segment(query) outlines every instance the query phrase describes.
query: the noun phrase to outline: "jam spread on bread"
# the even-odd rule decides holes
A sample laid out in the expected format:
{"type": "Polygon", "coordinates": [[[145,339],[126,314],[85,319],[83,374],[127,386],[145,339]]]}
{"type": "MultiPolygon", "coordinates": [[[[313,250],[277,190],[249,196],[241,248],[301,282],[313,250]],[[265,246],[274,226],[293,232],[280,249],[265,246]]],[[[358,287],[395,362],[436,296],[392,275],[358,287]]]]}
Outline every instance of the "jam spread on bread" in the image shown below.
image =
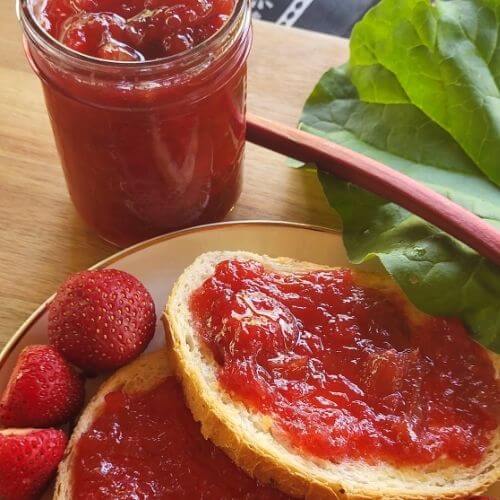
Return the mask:
{"type": "Polygon", "coordinates": [[[73,468],[73,499],[145,498],[184,499],[282,499],[289,498],[272,488],[261,485],[242,471],[221,451],[201,435],[199,424],[195,422],[184,402],[181,388],[173,377],[167,377],[165,381],[153,389],[132,395],[119,391],[106,394],[103,412],[81,438],[76,446],[73,468]]]}
{"type": "Polygon", "coordinates": [[[190,297],[190,308],[197,332],[211,351],[218,366],[218,377],[222,388],[251,408],[273,418],[271,430],[277,438],[314,456],[335,461],[358,459],[373,463],[381,461],[402,465],[427,464],[439,459],[470,466],[481,460],[498,422],[500,395],[493,365],[486,351],[470,339],[465,328],[458,320],[432,317],[416,313],[395,289],[363,285],[362,277],[347,269],[282,274],[266,270],[259,262],[230,260],[219,263],[214,272],[190,297]]]}

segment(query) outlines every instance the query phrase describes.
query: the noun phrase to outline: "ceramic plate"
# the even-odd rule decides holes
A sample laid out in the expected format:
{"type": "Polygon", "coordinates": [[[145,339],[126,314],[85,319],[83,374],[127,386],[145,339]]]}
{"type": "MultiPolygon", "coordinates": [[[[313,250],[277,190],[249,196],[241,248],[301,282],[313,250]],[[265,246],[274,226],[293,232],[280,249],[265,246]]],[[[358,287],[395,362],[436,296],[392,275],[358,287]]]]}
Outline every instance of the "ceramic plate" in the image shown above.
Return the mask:
{"type": "MultiPolygon", "coordinates": [[[[216,250],[244,250],[272,256],[282,256],[334,266],[345,266],[349,265],[340,234],[329,229],[292,223],[255,221],[231,222],[196,227],[172,233],[143,242],[120,252],[96,264],[91,269],[111,267],[129,272],[142,281],[154,298],[158,319],[155,336],[147,350],[155,350],[163,344],[163,328],[159,319],[162,313],[170,290],[174,282],[184,269],[201,253],[216,250]]],[[[4,388],[20,350],[28,344],[47,343],[47,306],[52,298],[48,298],[28,319],[15,334],[0,354],[0,391],[4,388]]],[[[95,379],[88,383],[87,395],[91,396],[101,380],[95,379]]],[[[500,498],[500,484],[489,492],[495,498],[500,498]]]]}

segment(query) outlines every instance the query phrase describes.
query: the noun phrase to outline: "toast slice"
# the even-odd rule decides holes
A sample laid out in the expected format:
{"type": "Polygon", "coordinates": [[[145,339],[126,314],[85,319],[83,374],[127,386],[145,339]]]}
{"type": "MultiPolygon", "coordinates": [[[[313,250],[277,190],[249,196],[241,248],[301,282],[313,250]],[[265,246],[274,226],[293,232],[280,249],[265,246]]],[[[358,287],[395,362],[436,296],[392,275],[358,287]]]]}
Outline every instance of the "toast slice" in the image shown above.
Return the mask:
{"type": "MultiPolygon", "coordinates": [[[[453,464],[444,460],[424,466],[395,466],[388,463],[369,464],[358,460],[345,461],[337,463],[304,454],[274,438],[269,429],[269,416],[264,416],[232,398],[219,384],[217,377],[218,366],[209,350],[202,344],[193,326],[193,322],[188,304],[192,292],[214,273],[215,266],[220,262],[229,259],[259,261],[266,269],[281,273],[332,269],[324,266],[282,258],[275,259],[246,252],[225,252],[204,253],[185,270],[174,286],[163,318],[168,339],[172,344],[176,360],[176,369],[182,382],[187,402],[196,420],[201,421],[202,433],[222,449],[242,468],[257,479],[274,483],[284,492],[297,497],[351,499],[402,499],[461,498],[482,493],[500,477],[500,433],[498,429],[488,450],[479,464],[469,467],[453,464]]],[[[403,297],[410,318],[415,321],[426,316],[408,302],[395,283],[386,276],[369,273],[356,273],[356,282],[372,287],[389,289],[403,297]]],[[[491,355],[498,374],[499,356],[491,355]]]]}
{"type": "Polygon", "coordinates": [[[75,447],[80,438],[92,425],[96,418],[100,415],[104,405],[104,399],[107,394],[116,390],[120,389],[129,394],[151,390],[161,383],[169,376],[173,375],[173,364],[167,351],[163,349],[152,353],[142,355],[134,361],[119,370],[114,374],[103,384],[84,410],[74,430],[66,450],[64,459],[59,466],[54,496],[54,500],[67,500],[73,498],[72,466],[75,455],[75,447]]]}

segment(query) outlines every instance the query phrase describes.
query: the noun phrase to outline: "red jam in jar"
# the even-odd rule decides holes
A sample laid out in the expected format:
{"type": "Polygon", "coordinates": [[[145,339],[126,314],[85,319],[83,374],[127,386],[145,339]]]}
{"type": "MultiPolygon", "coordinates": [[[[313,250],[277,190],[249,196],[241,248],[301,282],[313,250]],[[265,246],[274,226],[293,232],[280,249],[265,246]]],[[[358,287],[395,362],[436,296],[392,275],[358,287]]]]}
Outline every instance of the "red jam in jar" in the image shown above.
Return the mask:
{"type": "Polygon", "coordinates": [[[205,281],[191,296],[190,307],[198,333],[209,348],[219,366],[218,377],[222,387],[249,406],[273,418],[273,431],[278,438],[315,456],[336,461],[360,459],[373,463],[383,461],[400,465],[426,464],[442,458],[466,465],[475,464],[481,459],[497,426],[500,406],[500,392],[492,363],[486,351],[470,339],[459,320],[412,315],[400,296],[387,289],[364,286],[362,276],[345,269],[301,273],[279,274],[267,270],[259,263],[252,261],[225,261],[217,265],[213,276],[205,281]]]}
{"type": "Polygon", "coordinates": [[[139,61],[156,59],[179,53],[191,49],[205,41],[222,28],[229,18],[234,9],[234,0],[47,0],[39,10],[39,22],[45,30],[66,46],[80,53],[104,59],[127,61],[139,61]]]}
{"type": "Polygon", "coordinates": [[[242,0],[20,0],[20,15],[24,30],[26,51],[30,62],[42,81],[46,103],[71,198],[83,219],[105,239],[121,247],[167,231],[222,219],[237,201],[241,188],[242,161],[245,138],[246,63],[251,40],[248,1],[242,0]]]}
{"type": "Polygon", "coordinates": [[[104,410],[78,442],[73,465],[73,499],[98,499],[137,498],[229,500],[237,499],[284,500],[288,497],[273,488],[260,484],[242,471],[221,451],[201,435],[199,423],[195,422],[184,402],[181,388],[174,377],[168,377],[160,385],[145,392],[129,395],[121,391],[112,392],[106,396],[104,410]]]}

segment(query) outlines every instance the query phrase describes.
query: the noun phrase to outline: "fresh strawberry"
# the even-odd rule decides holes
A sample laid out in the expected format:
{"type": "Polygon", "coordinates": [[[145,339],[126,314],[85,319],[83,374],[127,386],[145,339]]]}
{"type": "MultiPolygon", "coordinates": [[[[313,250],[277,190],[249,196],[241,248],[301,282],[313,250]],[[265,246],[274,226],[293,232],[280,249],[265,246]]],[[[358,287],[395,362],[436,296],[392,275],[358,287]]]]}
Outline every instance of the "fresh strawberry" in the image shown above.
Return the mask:
{"type": "Polygon", "coordinates": [[[23,430],[13,429],[0,430],[0,499],[5,500],[26,500],[36,498],[42,491],[55,472],[59,463],[62,459],[67,442],[67,437],[63,431],[54,429],[27,429],[23,430]]]}
{"type": "Polygon", "coordinates": [[[115,369],[129,362],[143,351],[154,335],[156,318],[154,304],[151,296],[144,286],[134,277],[122,271],[110,269],[87,271],[73,275],[60,287],[54,300],[49,307],[49,340],[61,353],[68,360],[81,368],[86,372],[92,374],[115,369]]]}
{"type": "Polygon", "coordinates": [[[84,397],[84,378],[74,370],[54,347],[46,345],[32,345],[27,347],[21,352],[6,388],[0,400],[0,421],[7,427],[46,427],[57,426],[66,422],[76,415],[83,405],[84,397]]]}

